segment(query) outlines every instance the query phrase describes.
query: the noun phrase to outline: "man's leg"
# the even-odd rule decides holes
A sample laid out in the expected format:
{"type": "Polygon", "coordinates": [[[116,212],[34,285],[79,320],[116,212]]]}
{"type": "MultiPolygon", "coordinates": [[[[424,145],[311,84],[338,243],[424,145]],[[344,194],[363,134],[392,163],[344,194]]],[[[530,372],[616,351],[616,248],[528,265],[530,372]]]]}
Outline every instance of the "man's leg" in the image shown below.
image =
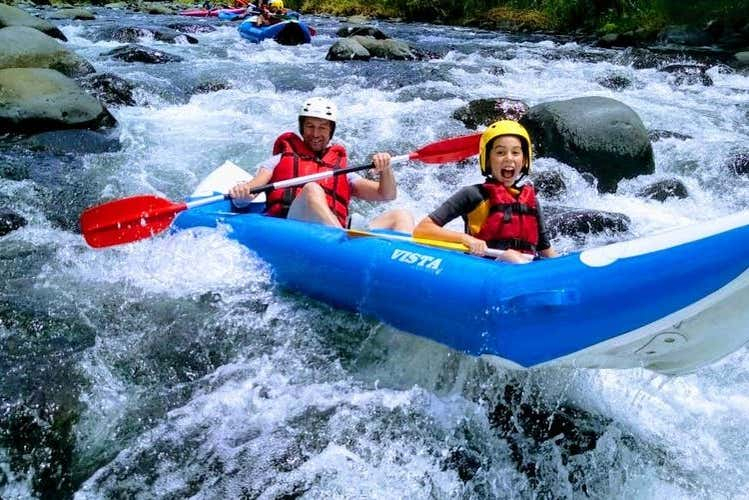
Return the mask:
{"type": "Polygon", "coordinates": [[[397,209],[388,211],[373,219],[368,226],[371,229],[389,229],[400,232],[411,233],[414,227],[414,220],[412,215],[409,211],[402,209],[397,209]]]}
{"type": "Polygon", "coordinates": [[[328,206],[324,190],[318,183],[311,182],[305,184],[298,196],[295,198],[290,207],[287,218],[291,219],[322,224],[337,227],[341,227],[337,218],[328,206]]]}

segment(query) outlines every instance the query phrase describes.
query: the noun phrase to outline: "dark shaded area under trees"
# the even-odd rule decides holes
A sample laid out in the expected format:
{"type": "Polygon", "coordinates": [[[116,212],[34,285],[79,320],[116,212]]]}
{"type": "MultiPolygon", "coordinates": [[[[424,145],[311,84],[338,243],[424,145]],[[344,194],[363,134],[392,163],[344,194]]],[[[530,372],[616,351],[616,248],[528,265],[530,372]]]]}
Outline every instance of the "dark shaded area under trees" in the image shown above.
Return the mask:
{"type": "Polygon", "coordinates": [[[680,24],[703,27],[709,22],[714,21],[730,24],[737,30],[745,28],[749,22],[749,0],[696,0],[688,3],[678,0],[338,0],[290,0],[286,3],[308,12],[323,12],[339,15],[361,14],[374,17],[398,17],[406,20],[484,26],[488,27],[509,24],[532,30],[551,30],[561,32],[571,32],[579,30],[590,32],[625,31],[641,28],[649,30],[658,30],[667,25],[680,24]]]}

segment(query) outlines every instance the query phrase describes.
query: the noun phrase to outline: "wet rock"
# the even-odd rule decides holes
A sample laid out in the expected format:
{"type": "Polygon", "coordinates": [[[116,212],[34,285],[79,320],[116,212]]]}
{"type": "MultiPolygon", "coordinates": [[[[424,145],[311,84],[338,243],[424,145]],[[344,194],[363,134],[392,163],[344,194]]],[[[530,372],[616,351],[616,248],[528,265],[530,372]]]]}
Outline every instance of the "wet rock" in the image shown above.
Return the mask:
{"type": "Polygon", "coordinates": [[[37,68],[12,68],[0,70],[0,132],[9,132],[26,134],[31,133],[72,128],[87,128],[91,129],[114,126],[116,121],[106,108],[94,98],[81,89],[75,81],[54,70],[37,68]]]}
{"type": "Polygon", "coordinates": [[[660,71],[666,72],[671,74],[669,81],[673,86],[692,85],[696,85],[713,86],[713,81],[710,76],[706,74],[707,66],[699,64],[671,64],[661,68],[660,71]]]}
{"type": "Polygon", "coordinates": [[[406,42],[392,39],[378,40],[372,37],[364,36],[352,36],[337,41],[331,46],[326,57],[327,60],[335,61],[358,60],[368,60],[373,57],[389,60],[421,60],[427,57],[427,54],[420,50],[409,46],[406,42]]]}
{"type": "Polygon", "coordinates": [[[347,61],[356,60],[367,61],[371,59],[371,55],[357,40],[346,38],[345,39],[337,41],[331,46],[326,55],[326,60],[333,61],[347,61]]]}
{"type": "Polygon", "coordinates": [[[125,46],[114,49],[104,54],[106,56],[110,56],[114,58],[128,62],[140,62],[150,64],[162,64],[172,62],[181,62],[183,59],[179,56],[171,54],[158,50],[135,44],[130,44],[125,46]]]}
{"type": "Polygon", "coordinates": [[[207,24],[185,23],[179,22],[181,23],[174,23],[166,25],[167,27],[178,31],[182,33],[207,33],[216,31],[216,29],[213,25],[207,24]]]}
{"type": "Polygon", "coordinates": [[[627,32],[623,33],[608,33],[600,37],[596,42],[596,46],[607,48],[616,47],[628,47],[636,45],[640,42],[639,41],[634,32],[627,32]]]}
{"type": "Polygon", "coordinates": [[[53,24],[47,21],[31,15],[20,9],[0,2],[0,28],[15,26],[32,28],[41,32],[49,36],[63,41],[67,41],[65,35],[53,24]]]}
{"type": "Polygon", "coordinates": [[[670,63],[681,63],[686,60],[691,61],[695,61],[712,65],[719,61],[725,61],[730,60],[732,54],[724,49],[713,45],[696,47],[681,45],[667,44],[669,45],[655,45],[648,48],[653,52],[663,56],[664,60],[670,63]]]}
{"type": "Polygon", "coordinates": [[[727,166],[730,171],[738,175],[749,175],[749,150],[739,150],[731,152],[727,161],[727,166]]]}
{"type": "Polygon", "coordinates": [[[664,179],[656,182],[638,191],[636,195],[642,198],[648,198],[662,202],[670,198],[684,199],[689,195],[686,187],[683,182],[677,179],[664,179]]]}
{"type": "Polygon", "coordinates": [[[133,97],[134,86],[126,80],[116,75],[109,73],[102,73],[87,76],[78,80],[81,87],[86,90],[102,102],[109,105],[119,105],[134,106],[136,103],[133,97]]]}
{"type": "Polygon", "coordinates": [[[544,206],[544,214],[548,230],[551,238],[555,238],[560,235],[570,237],[581,243],[589,235],[626,233],[629,229],[631,221],[627,215],[619,213],[585,209],[577,209],[569,207],[551,206],[544,206]]]}
{"type": "Polygon", "coordinates": [[[49,19],[60,20],[66,19],[75,20],[93,20],[97,17],[90,11],[86,9],[82,8],[65,8],[53,13],[49,16],[49,19]]]}
{"type": "Polygon", "coordinates": [[[511,120],[518,120],[528,112],[528,107],[523,101],[502,97],[496,98],[478,99],[470,101],[468,105],[457,109],[452,115],[452,117],[464,123],[467,128],[471,129],[475,129],[481,126],[487,126],[496,121],[504,119],[511,120]]]}
{"type": "Polygon", "coordinates": [[[557,199],[566,193],[567,187],[565,182],[560,172],[556,171],[542,171],[544,172],[532,173],[531,176],[531,180],[536,191],[540,197],[548,199],[557,199]]]}
{"type": "Polygon", "coordinates": [[[31,148],[43,150],[55,153],[94,154],[118,151],[121,147],[118,137],[89,130],[64,130],[62,131],[56,131],[46,132],[29,137],[26,142],[31,148]]]}
{"type": "Polygon", "coordinates": [[[27,223],[26,219],[12,211],[4,209],[0,209],[0,237],[4,236],[9,233],[17,229],[26,225],[27,223]]]}
{"type": "Polygon", "coordinates": [[[351,15],[353,16],[345,17],[340,19],[341,22],[346,22],[350,24],[364,25],[372,20],[371,18],[365,15],[351,15]]]}
{"type": "Polygon", "coordinates": [[[618,64],[629,66],[635,69],[644,69],[655,68],[664,63],[664,57],[644,48],[628,48],[614,55],[613,61],[618,64]]]}
{"type": "Polygon", "coordinates": [[[582,178],[588,185],[593,186],[597,186],[597,181],[596,177],[592,174],[587,172],[584,172],[580,174],[582,178]]]}
{"type": "MultiPolygon", "coordinates": [[[[86,382],[76,368],[82,352],[92,347],[97,334],[92,328],[69,317],[52,317],[46,309],[46,304],[34,304],[14,298],[17,302],[0,301],[0,324],[14,334],[3,338],[3,347],[0,351],[0,393],[2,397],[0,408],[0,447],[7,455],[6,465],[17,476],[27,478],[36,498],[71,498],[73,491],[73,476],[76,438],[75,427],[82,409],[79,395],[86,382]]],[[[36,245],[29,254],[15,255],[9,260],[6,253],[0,261],[0,276],[16,277],[15,267],[35,267],[45,265],[39,259],[45,250],[44,245],[36,245]]]]}
{"type": "Polygon", "coordinates": [[[195,86],[192,91],[193,94],[202,94],[216,92],[232,88],[231,84],[226,81],[220,81],[211,81],[203,82],[195,86]]]}
{"type": "Polygon", "coordinates": [[[692,136],[687,135],[676,132],[665,130],[655,129],[649,131],[648,134],[649,139],[653,142],[656,142],[662,139],[667,139],[671,138],[681,140],[685,140],[692,139],[692,136]]]}
{"type": "Polygon", "coordinates": [[[17,403],[12,405],[4,405],[0,412],[0,444],[7,452],[10,458],[10,468],[16,475],[30,478],[33,491],[37,494],[37,498],[60,498],[71,497],[74,490],[72,483],[72,473],[75,445],[75,433],[73,428],[79,417],[78,410],[60,406],[54,403],[46,402],[42,404],[17,403]]]}
{"type": "Polygon", "coordinates": [[[465,449],[464,447],[459,447],[451,450],[448,456],[442,461],[442,470],[455,470],[458,474],[459,478],[464,482],[471,481],[481,467],[481,457],[474,451],[465,449]]]}
{"type": "Polygon", "coordinates": [[[113,33],[113,39],[125,43],[135,43],[144,38],[150,38],[167,43],[178,44],[183,44],[187,43],[192,44],[197,44],[198,40],[194,37],[173,29],[154,27],[125,27],[117,30],[113,33]]]}
{"type": "Polygon", "coordinates": [[[371,37],[355,36],[350,38],[359,42],[373,57],[391,60],[421,60],[426,57],[420,50],[412,47],[407,43],[403,41],[394,39],[378,40],[371,37]]]}
{"type": "Polygon", "coordinates": [[[377,28],[370,26],[348,26],[339,29],[336,33],[337,36],[343,38],[354,36],[368,36],[380,40],[390,39],[390,37],[377,28]]]}
{"type": "MultiPolygon", "coordinates": [[[[555,463],[551,466],[557,469],[559,458],[572,470],[574,462],[570,458],[594,449],[599,439],[604,433],[610,421],[570,405],[561,403],[549,408],[535,396],[524,391],[524,386],[519,380],[506,385],[495,407],[488,415],[490,423],[507,443],[517,470],[526,476],[534,489],[541,481],[542,471],[548,464],[543,463],[549,460],[548,446],[552,445],[558,451],[552,455],[555,463]]],[[[575,481],[572,485],[584,496],[586,484],[575,481]]]]}
{"type": "Polygon", "coordinates": [[[602,86],[614,90],[621,90],[632,87],[633,83],[631,79],[627,76],[622,74],[613,73],[609,73],[596,79],[597,83],[602,86]]]}
{"type": "Polygon", "coordinates": [[[620,179],[654,173],[653,149],[644,126],[638,115],[626,105],[613,99],[594,96],[544,103],[532,107],[520,121],[527,127],[537,149],[537,156],[549,156],[574,167],[579,171],[592,173],[598,181],[598,189],[602,192],[614,192],[620,179]]]}
{"type": "Polygon", "coordinates": [[[740,22],[730,22],[726,19],[714,19],[707,23],[705,30],[715,42],[716,45],[732,50],[738,50],[749,47],[749,32],[745,24],[742,28],[740,22]]]}
{"type": "Polygon", "coordinates": [[[734,58],[735,62],[737,65],[742,67],[749,66],[749,51],[745,51],[743,52],[739,52],[735,54],[734,53],[734,58]]]}
{"type": "Polygon", "coordinates": [[[65,75],[71,77],[81,76],[95,72],[94,67],[87,61],[68,49],[51,37],[35,29],[22,26],[0,28],[0,69],[9,68],[48,68],[56,70],[65,75]]]}
{"type": "Polygon", "coordinates": [[[662,43],[669,44],[673,44],[689,46],[699,46],[710,45],[712,42],[711,36],[706,32],[697,28],[685,25],[671,25],[663,29],[658,35],[657,40],[662,43]]]}

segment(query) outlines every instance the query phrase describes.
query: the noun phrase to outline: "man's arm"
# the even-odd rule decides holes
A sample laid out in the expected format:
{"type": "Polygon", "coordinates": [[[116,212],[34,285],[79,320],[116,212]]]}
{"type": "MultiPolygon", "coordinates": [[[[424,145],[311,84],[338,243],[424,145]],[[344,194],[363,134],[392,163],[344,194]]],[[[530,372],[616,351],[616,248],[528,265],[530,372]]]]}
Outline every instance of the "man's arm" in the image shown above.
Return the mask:
{"type": "Polygon", "coordinates": [[[255,188],[269,183],[272,176],[273,171],[263,166],[261,166],[254,177],[248,181],[240,183],[231,188],[229,192],[232,199],[251,201],[259,193],[251,194],[251,190],[255,188]]]}
{"type": "Polygon", "coordinates": [[[395,199],[397,195],[397,190],[395,178],[390,163],[390,155],[387,153],[378,153],[373,156],[374,170],[379,173],[379,181],[375,181],[360,177],[355,180],[352,184],[352,196],[369,201],[390,201],[395,199]]]}

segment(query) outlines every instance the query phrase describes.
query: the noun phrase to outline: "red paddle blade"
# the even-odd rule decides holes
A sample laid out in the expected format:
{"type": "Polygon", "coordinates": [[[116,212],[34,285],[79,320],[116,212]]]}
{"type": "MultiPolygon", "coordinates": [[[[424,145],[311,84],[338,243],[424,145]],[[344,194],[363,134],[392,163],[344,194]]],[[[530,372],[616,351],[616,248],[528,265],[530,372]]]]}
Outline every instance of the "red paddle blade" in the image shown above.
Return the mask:
{"type": "Polygon", "coordinates": [[[91,247],[100,248],[131,242],[150,237],[168,228],[177,213],[187,208],[186,203],[175,203],[169,200],[151,195],[139,195],[109,202],[86,209],[81,215],[80,220],[81,231],[86,241],[91,247]]]}
{"type": "Polygon", "coordinates": [[[317,35],[317,31],[314,27],[310,26],[308,26],[308,30],[310,34],[310,36],[315,36],[317,35]]]}
{"type": "Polygon", "coordinates": [[[422,162],[427,163],[446,163],[463,160],[479,153],[479,144],[481,133],[474,134],[447,139],[430,144],[414,152],[409,155],[411,159],[417,159],[422,162]]]}

